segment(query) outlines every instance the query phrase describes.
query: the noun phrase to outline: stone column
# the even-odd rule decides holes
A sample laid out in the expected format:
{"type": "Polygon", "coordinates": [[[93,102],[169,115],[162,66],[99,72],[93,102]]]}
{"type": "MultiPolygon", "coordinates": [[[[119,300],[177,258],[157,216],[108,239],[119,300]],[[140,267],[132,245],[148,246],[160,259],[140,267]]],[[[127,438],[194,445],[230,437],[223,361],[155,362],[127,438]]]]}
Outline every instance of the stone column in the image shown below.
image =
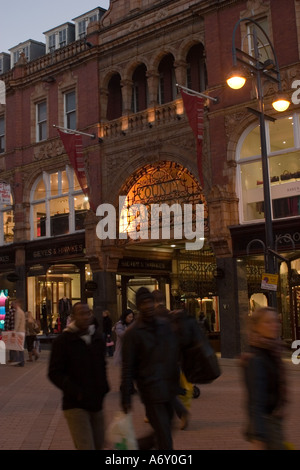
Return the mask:
{"type": "Polygon", "coordinates": [[[232,258],[219,258],[217,261],[218,274],[217,281],[217,290],[219,298],[220,327],[221,339],[221,356],[227,358],[233,358],[240,354],[241,350],[241,315],[245,311],[246,303],[245,292],[246,294],[245,276],[240,268],[238,268],[236,259],[232,258]]]}
{"type": "Polygon", "coordinates": [[[93,280],[97,283],[98,287],[93,295],[94,311],[96,317],[99,322],[100,326],[102,325],[102,311],[106,309],[110,311],[112,320],[114,322],[116,318],[117,308],[117,296],[116,277],[116,273],[112,272],[104,271],[97,271],[93,273],[93,280]]]}
{"type": "Polygon", "coordinates": [[[131,107],[132,97],[132,88],[133,84],[132,80],[122,80],[121,83],[122,96],[123,106],[123,115],[127,115],[132,113],[131,107]]]}
{"type": "MultiPolygon", "coordinates": [[[[186,86],[187,74],[186,75],[187,67],[187,63],[184,61],[176,61],[174,64],[176,80],[176,83],[183,86],[186,86]]],[[[178,89],[178,93],[176,94],[180,95],[180,89],[178,89]]]]}
{"type": "Polygon", "coordinates": [[[108,90],[105,88],[100,88],[100,121],[106,121],[107,119],[107,113],[108,95],[108,90]]]}
{"type": "Polygon", "coordinates": [[[22,307],[25,312],[27,309],[27,278],[26,274],[25,255],[25,246],[18,246],[15,251],[15,272],[18,276],[18,279],[15,284],[16,288],[16,298],[22,300],[22,307]]]}
{"type": "Polygon", "coordinates": [[[158,88],[159,82],[159,75],[156,70],[154,71],[150,71],[150,70],[146,73],[149,95],[149,102],[148,107],[150,108],[154,106],[157,106],[158,88]]]}

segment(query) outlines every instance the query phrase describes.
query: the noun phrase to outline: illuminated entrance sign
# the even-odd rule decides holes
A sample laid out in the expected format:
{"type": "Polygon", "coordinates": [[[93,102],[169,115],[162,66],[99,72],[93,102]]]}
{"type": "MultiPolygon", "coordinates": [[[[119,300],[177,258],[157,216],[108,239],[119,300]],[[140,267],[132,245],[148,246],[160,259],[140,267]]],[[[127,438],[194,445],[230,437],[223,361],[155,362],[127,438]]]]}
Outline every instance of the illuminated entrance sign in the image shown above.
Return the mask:
{"type": "Polygon", "coordinates": [[[185,243],[186,250],[198,250],[202,248],[204,244],[204,204],[198,204],[194,207],[188,204],[183,204],[183,210],[180,204],[150,204],[150,213],[146,206],[142,204],[135,204],[128,207],[126,196],[119,196],[119,229],[117,235],[117,216],[115,207],[110,204],[103,204],[97,207],[96,215],[103,218],[97,224],[96,231],[98,238],[102,240],[109,239],[126,239],[128,235],[132,240],[156,240],[161,238],[166,240],[179,239],[195,240],[193,243],[185,243]],[[194,209],[196,214],[195,223],[193,225],[193,213],[194,209]]]}
{"type": "Polygon", "coordinates": [[[123,187],[119,199],[118,210],[113,204],[100,204],[96,213],[101,219],[96,228],[97,236],[101,239],[117,239],[122,244],[129,240],[186,240],[194,242],[186,242],[186,250],[198,250],[203,247],[205,229],[207,229],[207,205],[200,184],[188,170],[178,163],[169,161],[161,161],[154,165],[150,164],[141,168],[133,174],[123,187]]]}

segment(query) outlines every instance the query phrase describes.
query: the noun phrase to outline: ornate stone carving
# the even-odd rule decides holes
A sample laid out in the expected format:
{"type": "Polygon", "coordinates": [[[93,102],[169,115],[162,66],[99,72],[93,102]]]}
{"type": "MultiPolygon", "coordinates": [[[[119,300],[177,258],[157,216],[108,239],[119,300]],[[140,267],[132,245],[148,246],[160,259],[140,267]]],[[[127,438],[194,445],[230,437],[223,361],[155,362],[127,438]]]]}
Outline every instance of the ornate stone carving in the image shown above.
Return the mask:
{"type": "Polygon", "coordinates": [[[59,140],[54,140],[56,141],[49,142],[42,145],[40,145],[34,148],[34,152],[33,159],[34,161],[38,161],[50,158],[61,155],[65,152],[64,148],[59,140]]]}

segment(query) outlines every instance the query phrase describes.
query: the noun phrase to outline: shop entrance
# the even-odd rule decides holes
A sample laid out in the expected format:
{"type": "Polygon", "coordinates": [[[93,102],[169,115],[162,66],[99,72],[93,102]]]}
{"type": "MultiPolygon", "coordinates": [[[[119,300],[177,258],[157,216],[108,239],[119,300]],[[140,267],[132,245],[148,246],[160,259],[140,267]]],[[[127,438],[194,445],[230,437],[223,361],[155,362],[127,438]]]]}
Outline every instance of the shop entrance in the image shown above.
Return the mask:
{"type": "Polygon", "coordinates": [[[50,266],[44,275],[39,275],[28,277],[28,310],[34,312],[37,319],[40,321],[42,330],[45,334],[59,332],[59,322],[62,305],[67,305],[68,307],[66,311],[70,311],[73,304],[82,300],[82,292],[84,288],[85,272],[85,265],[81,264],[59,264],[50,266]]]}

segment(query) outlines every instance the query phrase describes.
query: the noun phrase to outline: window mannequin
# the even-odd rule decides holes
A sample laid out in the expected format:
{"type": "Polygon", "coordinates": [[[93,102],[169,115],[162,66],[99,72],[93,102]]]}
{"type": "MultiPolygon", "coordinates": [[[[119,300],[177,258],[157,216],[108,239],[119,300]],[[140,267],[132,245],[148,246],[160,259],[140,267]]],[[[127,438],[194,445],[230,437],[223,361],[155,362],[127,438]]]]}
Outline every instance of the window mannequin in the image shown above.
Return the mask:
{"type": "Polygon", "coordinates": [[[71,312],[72,304],[70,300],[70,299],[65,296],[59,300],[59,313],[61,324],[61,331],[62,331],[66,328],[67,320],[67,319],[71,312]]]}

